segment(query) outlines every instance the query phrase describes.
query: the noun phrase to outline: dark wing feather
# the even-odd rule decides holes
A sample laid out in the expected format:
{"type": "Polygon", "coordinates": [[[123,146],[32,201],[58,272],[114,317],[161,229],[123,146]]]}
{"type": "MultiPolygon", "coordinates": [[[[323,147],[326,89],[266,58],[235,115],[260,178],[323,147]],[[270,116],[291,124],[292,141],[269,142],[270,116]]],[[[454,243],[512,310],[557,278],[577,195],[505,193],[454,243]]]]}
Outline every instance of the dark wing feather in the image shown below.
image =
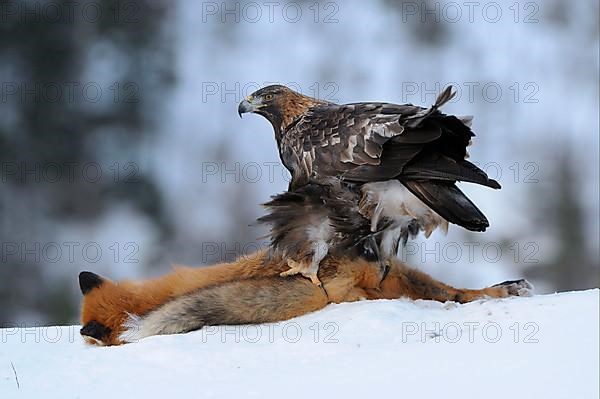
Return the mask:
{"type": "Polygon", "coordinates": [[[416,196],[428,206],[449,222],[459,225],[471,231],[485,231],[490,224],[485,216],[468,198],[463,192],[458,189],[454,183],[429,181],[406,181],[402,183],[416,196]]]}
{"type": "Polygon", "coordinates": [[[456,161],[444,155],[431,151],[423,151],[403,169],[402,176],[402,180],[435,180],[451,182],[460,181],[475,183],[497,189],[501,188],[500,184],[496,181],[490,178],[480,169],[477,166],[466,160],[456,161]]]}

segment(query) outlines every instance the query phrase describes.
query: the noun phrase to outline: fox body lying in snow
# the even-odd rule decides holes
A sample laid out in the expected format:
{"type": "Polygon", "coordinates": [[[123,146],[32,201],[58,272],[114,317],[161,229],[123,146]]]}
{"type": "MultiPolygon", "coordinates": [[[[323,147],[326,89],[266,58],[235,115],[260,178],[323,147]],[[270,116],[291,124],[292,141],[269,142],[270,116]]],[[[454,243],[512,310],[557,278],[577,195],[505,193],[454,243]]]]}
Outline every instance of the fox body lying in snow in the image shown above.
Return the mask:
{"type": "Polygon", "coordinates": [[[301,276],[283,278],[278,275],[289,268],[286,260],[268,257],[264,251],[230,262],[203,268],[177,267],[172,273],[156,279],[138,282],[114,282],[89,272],[82,272],[79,277],[80,287],[84,295],[81,314],[82,334],[89,344],[117,345],[138,340],[151,335],[182,333],[198,329],[208,325],[225,325],[272,322],[282,321],[321,309],[329,303],[349,302],[364,299],[394,299],[402,297],[442,301],[455,301],[463,303],[487,297],[500,298],[516,295],[528,295],[532,287],[524,280],[506,282],[479,290],[457,289],[444,284],[398,261],[391,262],[389,273],[383,280],[375,264],[361,259],[329,256],[324,259],[319,270],[319,278],[324,284],[320,288],[301,276]]]}

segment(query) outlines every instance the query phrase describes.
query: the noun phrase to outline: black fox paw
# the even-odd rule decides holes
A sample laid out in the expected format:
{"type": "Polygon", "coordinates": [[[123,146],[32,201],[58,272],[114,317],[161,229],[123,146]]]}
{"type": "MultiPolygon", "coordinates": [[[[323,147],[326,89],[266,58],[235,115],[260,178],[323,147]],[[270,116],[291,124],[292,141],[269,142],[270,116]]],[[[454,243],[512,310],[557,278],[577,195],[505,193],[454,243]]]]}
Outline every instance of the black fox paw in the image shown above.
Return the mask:
{"type": "Polygon", "coordinates": [[[518,296],[525,297],[532,296],[534,287],[531,283],[524,279],[514,280],[505,281],[501,283],[495,285],[492,287],[503,287],[507,289],[508,296],[518,296]]]}

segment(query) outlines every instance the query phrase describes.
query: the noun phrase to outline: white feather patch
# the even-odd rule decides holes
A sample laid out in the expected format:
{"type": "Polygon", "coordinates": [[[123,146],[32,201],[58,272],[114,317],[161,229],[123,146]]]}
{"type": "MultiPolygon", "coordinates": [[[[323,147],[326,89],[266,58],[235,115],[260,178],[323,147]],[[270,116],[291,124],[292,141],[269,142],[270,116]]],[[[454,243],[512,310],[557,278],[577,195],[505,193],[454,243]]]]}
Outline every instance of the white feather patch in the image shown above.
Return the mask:
{"type": "Polygon", "coordinates": [[[409,191],[406,187],[396,180],[389,181],[371,183],[365,184],[362,188],[363,194],[371,205],[376,205],[371,215],[371,225],[372,231],[375,231],[379,221],[382,217],[391,219],[395,221],[395,226],[400,226],[404,229],[412,219],[416,221],[427,237],[439,226],[446,233],[448,224],[446,220],[441,217],[409,191]]]}
{"type": "Polygon", "coordinates": [[[353,151],[357,144],[357,138],[354,134],[348,138],[348,144],[347,148],[342,151],[340,157],[340,161],[343,162],[352,162],[354,158],[353,157],[353,151]]]}

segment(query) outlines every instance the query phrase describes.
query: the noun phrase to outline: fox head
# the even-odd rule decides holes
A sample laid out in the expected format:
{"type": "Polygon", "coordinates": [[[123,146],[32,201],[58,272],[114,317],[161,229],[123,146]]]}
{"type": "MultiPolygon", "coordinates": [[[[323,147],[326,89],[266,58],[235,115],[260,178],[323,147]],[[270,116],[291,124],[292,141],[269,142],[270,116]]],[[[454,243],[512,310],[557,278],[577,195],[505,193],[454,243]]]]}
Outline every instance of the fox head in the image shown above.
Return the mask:
{"type": "Polygon", "coordinates": [[[126,285],[122,286],[92,272],[84,271],[79,274],[79,283],[81,291],[84,296],[82,304],[81,319],[82,326],[80,333],[87,343],[97,345],[118,345],[122,343],[118,337],[122,330],[121,325],[127,317],[127,311],[135,312],[135,308],[131,302],[132,296],[126,285]]]}

